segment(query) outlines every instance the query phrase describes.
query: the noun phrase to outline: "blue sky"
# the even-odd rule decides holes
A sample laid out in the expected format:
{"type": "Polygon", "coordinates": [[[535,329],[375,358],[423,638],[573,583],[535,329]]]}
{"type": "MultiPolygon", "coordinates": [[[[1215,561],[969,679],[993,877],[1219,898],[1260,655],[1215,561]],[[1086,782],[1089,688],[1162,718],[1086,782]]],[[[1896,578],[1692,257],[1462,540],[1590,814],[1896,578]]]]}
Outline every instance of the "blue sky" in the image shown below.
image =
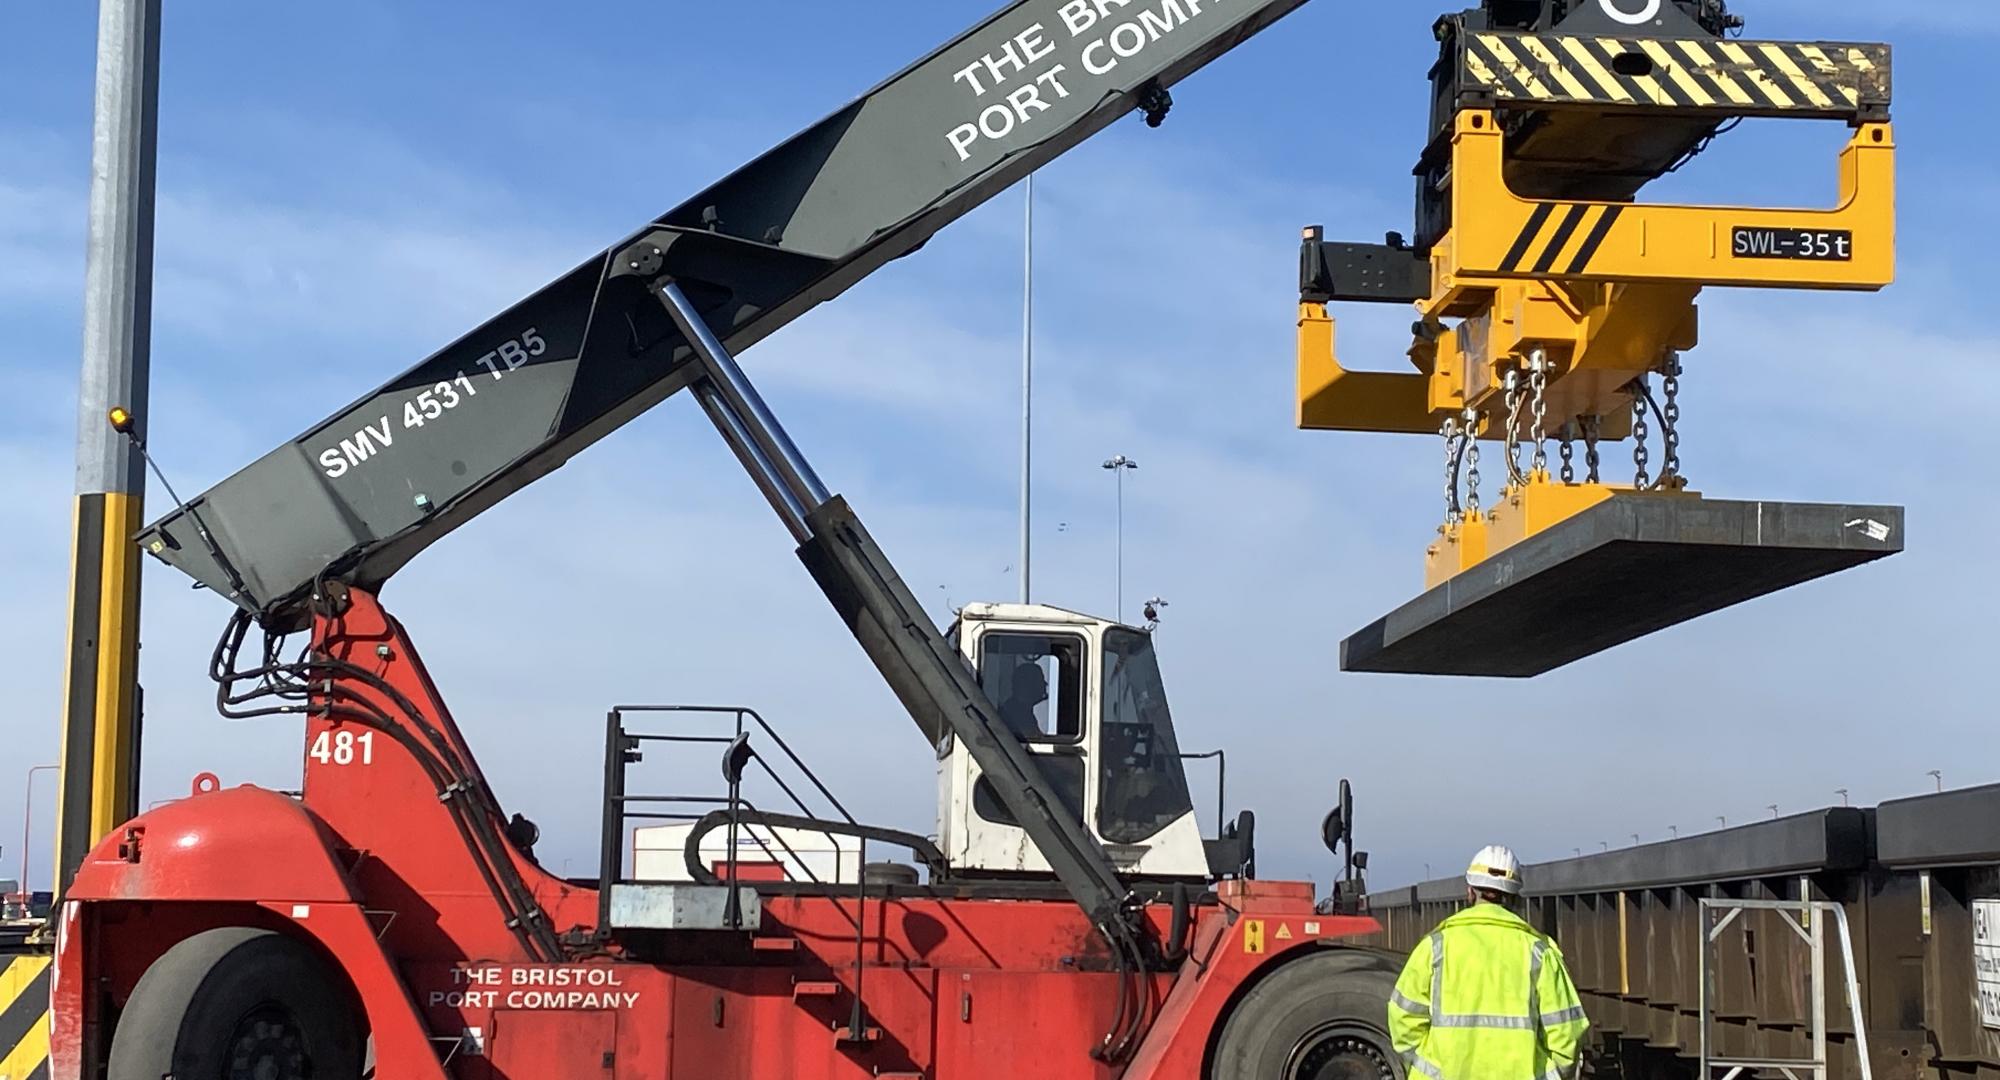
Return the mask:
{"type": "MultiPolygon", "coordinates": [[[[1409,226],[1409,169],[1423,135],[1432,4],[1318,1],[1183,85],[1163,130],[1128,120],[1045,170],[1039,183],[1037,598],[1101,612],[1112,606],[1112,489],[1098,462],[1119,452],[1143,463],[1127,484],[1127,597],[1172,601],[1159,641],[1186,747],[1230,750],[1232,802],[1260,811],[1267,873],[1327,877],[1312,834],[1339,775],[1354,778],[1380,884],[1402,883],[1498,840],[1536,859],[1786,810],[1912,794],[1940,767],[1953,785],[2000,779],[1989,730],[1995,590],[1975,554],[1994,527],[1992,379],[2000,344],[1972,258],[1998,238],[2000,188],[1979,102],[1962,91],[2000,37],[2000,14],[1982,1],[1742,0],[1756,36],[1891,40],[1897,47],[1903,280],[1881,296],[1714,293],[1703,302],[1705,344],[1688,358],[1685,455],[1696,486],[1720,496],[1907,503],[1911,551],[1884,564],[1698,622],[1529,683],[1430,682],[1337,674],[1339,638],[1414,593],[1436,511],[1437,448],[1427,440],[1303,433],[1290,428],[1297,227],[1363,240],[1409,226]]],[[[164,58],[152,445],[184,493],[212,483],[985,15],[985,0],[576,5],[351,3],[323,8],[222,1],[169,7],[164,58]]],[[[934,813],[931,756],[797,566],[786,539],[688,401],[672,401],[427,553],[387,590],[508,805],[543,821],[548,856],[591,870],[602,709],[613,701],[744,701],[774,717],[859,813],[922,830],[934,813]]],[[[823,474],[851,498],[933,608],[1013,594],[1020,200],[1009,194],[744,357],[823,474]]],[[[0,793],[31,762],[54,759],[57,738],[95,20],[89,5],[30,5],[0,40],[0,537],[0,793]]],[[[144,601],[148,800],[179,794],[197,770],[288,788],[301,752],[295,728],[216,719],[203,664],[226,610],[169,572],[150,572],[144,601]]],[[[1825,203],[1842,131],[1756,123],[1723,140],[1667,193],[1700,200],[1825,203]]],[[[1362,308],[1342,319],[1343,358],[1387,369],[1399,360],[1404,315],[1362,308]]],[[[0,796],[0,838],[19,835],[19,794],[0,796]]]]}

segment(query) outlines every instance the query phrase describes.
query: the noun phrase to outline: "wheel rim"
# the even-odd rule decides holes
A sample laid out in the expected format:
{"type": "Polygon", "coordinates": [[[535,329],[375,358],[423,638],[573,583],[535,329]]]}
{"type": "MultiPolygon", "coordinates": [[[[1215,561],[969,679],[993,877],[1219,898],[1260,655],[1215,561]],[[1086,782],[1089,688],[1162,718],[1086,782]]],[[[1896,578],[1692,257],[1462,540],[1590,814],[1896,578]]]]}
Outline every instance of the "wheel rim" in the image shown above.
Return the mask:
{"type": "Polygon", "coordinates": [[[1382,1050],[1379,1036],[1368,1028],[1352,1024],[1336,1024],[1320,1028],[1301,1039],[1289,1056],[1284,1076],[1288,1080],[1395,1080],[1397,1074],[1389,1058],[1382,1050]]]}
{"type": "Polygon", "coordinates": [[[229,1052],[226,1074],[227,1080],[311,1080],[312,1072],[302,1026],[290,1010],[276,1004],[267,1004],[254,1010],[238,1022],[228,1042],[229,1052]]]}

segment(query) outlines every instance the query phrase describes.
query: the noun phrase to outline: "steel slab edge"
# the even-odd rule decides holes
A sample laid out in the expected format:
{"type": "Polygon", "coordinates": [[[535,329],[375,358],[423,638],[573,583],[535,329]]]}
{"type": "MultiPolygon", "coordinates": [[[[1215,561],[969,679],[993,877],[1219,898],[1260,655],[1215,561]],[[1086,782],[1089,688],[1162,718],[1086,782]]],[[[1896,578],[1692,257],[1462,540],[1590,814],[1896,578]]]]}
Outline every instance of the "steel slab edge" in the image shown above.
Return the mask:
{"type": "Polygon", "coordinates": [[[1340,647],[1343,671],[1529,678],[1676,624],[1902,551],[1905,511],[1900,507],[1711,500],[1687,496],[1621,494],[1494,555],[1347,638],[1340,647]]]}

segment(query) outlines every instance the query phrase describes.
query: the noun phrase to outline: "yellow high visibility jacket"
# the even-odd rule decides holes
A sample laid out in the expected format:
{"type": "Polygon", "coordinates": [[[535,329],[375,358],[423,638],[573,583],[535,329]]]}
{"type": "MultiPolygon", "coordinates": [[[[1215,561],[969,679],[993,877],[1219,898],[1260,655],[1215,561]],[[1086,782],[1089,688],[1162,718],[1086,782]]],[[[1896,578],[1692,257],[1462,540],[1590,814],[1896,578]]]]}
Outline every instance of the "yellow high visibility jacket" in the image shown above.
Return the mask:
{"type": "Polygon", "coordinates": [[[1412,1077],[1434,1080],[1568,1080],[1576,1076],[1581,1042],[1589,1024],[1557,946],[1506,908],[1482,902],[1446,920],[1413,951],[1387,1006],[1392,1045],[1402,1055],[1412,1077]]]}

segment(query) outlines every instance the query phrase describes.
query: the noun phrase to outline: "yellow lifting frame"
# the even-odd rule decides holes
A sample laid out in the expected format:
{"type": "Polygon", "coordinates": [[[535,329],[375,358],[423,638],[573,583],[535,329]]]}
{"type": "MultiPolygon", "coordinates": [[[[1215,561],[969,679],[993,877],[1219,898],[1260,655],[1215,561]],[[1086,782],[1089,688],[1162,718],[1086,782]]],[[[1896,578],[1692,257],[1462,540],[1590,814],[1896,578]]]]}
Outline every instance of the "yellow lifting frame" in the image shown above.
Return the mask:
{"type": "Polygon", "coordinates": [[[1895,143],[1889,123],[1860,123],[1840,157],[1840,195],[1830,210],[1531,200],[1514,194],[1504,180],[1505,136],[1491,111],[1467,110],[1457,116],[1452,149],[1452,230],[1432,250],[1434,294],[1425,306],[1426,314],[1441,318],[1493,287],[1496,279],[1664,282],[1701,286],[1876,290],[1893,283],[1895,268],[1895,143]],[[1816,247],[1790,258],[1756,248],[1766,233],[1784,239],[1813,238],[1816,247]]]}
{"type": "MultiPolygon", "coordinates": [[[[1895,142],[1888,123],[1860,123],[1840,158],[1841,197],[1831,210],[1537,201],[1514,195],[1504,180],[1504,135],[1488,110],[1469,110],[1458,115],[1453,143],[1453,228],[1431,252],[1433,295],[1416,306],[1423,327],[1409,352],[1415,372],[1352,371],[1339,364],[1335,348],[1336,326],[1324,303],[1302,302],[1298,322],[1298,426],[1309,429],[1429,434],[1468,406],[1481,411],[1481,435],[1498,436],[1489,411],[1500,373],[1541,347],[1555,363],[1549,405],[1557,415],[1611,414],[1616,389],[1658,364],[1664,351],[1694,348],[1698,330],[1693,300],[1705,286],[1873,290],[1893,282],[1895,263],[1895,142]],[[1798,257],[1776,257],[1766,250],[1738,255],[1740,243],[1759,250],[1773,237],[1798,257]]],[[[1624,430],[1606,430],[1605,438],[1622,438],[1624,430]]]]}
{"type": "MultiPolygon", "coordinates": [[[[1504,436],[1502,380],[1508,370],[1523,370],[1538,349],[1548,361],[1547,410],[1554,417],[1602,416],[1601,439],[1612,442],[1630,435],[1630,383],[1699,341],[1695,298],[1707,286],[1874,290],[1892,283],[1895,269],[1895,141],[1888,123],[1859,123],[1840,158],[1840,198],[1832,209],[1785,209],[1536,200],[1518,197],[1504,181],[1505,134],[1490,111],[1469,109],[1457,117],[1452,148],[1452,229],[1431,251],[1432,296],[1417,303],[1418,330],[1409,353],[1412,372],[1350,371],[1336,359],[1336,324],[1324,303],[1302,302],[1298,322],[1298,425],[1310,429],[1436,434],[1448,418],[1472,425],[1476,438],[1504,436]]],[[[1441,526],[1426,554],[1426,587],[1434,587],[1514,544],[1613,497],[1697,498],[1678,481],[1648,492],[1601,483],[1560,483],[1537,471],[1501,489],[1496,503],[1441,526]]]]}

